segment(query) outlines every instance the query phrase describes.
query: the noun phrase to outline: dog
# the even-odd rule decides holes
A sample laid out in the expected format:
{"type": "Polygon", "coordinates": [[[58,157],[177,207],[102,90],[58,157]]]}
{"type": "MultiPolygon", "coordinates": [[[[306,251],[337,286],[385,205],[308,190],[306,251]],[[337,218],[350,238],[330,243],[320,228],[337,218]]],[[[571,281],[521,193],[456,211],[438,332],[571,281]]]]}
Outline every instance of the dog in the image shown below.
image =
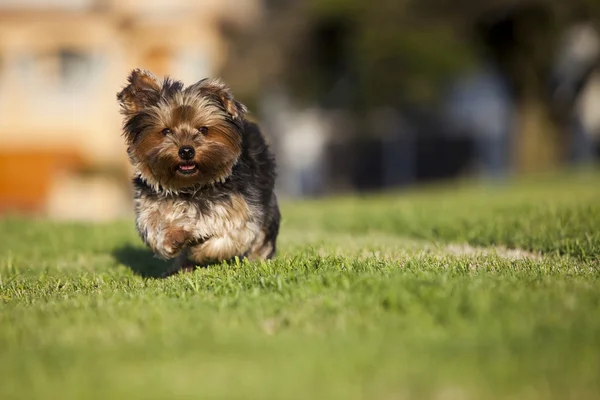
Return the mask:
{"type": "Polygon", "coordinates": [[[168,78],[161,81],[149,71],[135,68],[129,75],[126,86],[116,95],[123,118],[123,130],[128,156],[134,171],[133,185],[136,226],[141,239],[161,259],[174,261],[163,276],[167,276],[182,271],[238,258],[259,259],[270,259],[275,255],[281,217],[277,198],[274,191],[276,172],[275,158],[258,126],[246,118],[247,108],[234,98],[229,88],[219,79],[207,78],[185,88],[182,82],[168,78]]]}

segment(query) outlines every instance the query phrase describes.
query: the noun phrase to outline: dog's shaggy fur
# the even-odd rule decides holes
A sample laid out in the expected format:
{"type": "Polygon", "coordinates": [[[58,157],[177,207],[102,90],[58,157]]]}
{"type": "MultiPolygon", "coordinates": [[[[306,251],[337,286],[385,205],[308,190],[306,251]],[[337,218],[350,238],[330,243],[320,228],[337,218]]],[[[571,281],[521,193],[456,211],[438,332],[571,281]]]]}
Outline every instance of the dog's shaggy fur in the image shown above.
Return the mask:
{"type": "Polygon", "coordinates": [[[274,255],[280,220],[278,203],[274,192],[275,172],[275,160],[258,127],[245,118],[246,107],[234,99],[229,89],[218,79],[205,79],[186,88],[181,82],[166,79],[161,82],[149,71],[135,69],[129,77],[127,85],[117,96],[124,119],[124,134],[128,149],[128,154],[135,171],[134,183],[136,223],[141,238],[160,258],[177,260],[166,275],[198,265],[205,265],[234,258],[267,259],[274,255]]]}

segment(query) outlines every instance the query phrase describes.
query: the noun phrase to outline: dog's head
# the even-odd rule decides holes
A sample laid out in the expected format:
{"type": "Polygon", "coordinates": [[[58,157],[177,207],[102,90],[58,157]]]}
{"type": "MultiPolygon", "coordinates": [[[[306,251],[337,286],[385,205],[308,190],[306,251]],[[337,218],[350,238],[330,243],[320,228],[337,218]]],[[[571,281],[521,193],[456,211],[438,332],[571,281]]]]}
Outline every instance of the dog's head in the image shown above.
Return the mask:
{"type": "Polygon", "coordinates": [[[228,87],[217,79],[204,79],[186,88],[181,82],[168,79],[160,81],[149,71],[137,69],[130,74],[127,85],[117,96],[124,119],[124,134],[128,148],[128,153],[134,167],[149,184],[172,191],[189,188],[193,188],[217,182],[229,176],[241,153],[243,125],[246,107],[234,99],[228,87]]]}

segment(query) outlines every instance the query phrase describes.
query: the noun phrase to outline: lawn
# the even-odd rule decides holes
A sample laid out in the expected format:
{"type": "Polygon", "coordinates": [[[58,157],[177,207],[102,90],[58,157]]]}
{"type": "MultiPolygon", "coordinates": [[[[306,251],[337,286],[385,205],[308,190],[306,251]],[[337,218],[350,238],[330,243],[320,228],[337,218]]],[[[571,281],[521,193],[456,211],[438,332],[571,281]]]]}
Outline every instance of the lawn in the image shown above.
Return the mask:
{"type": "Polygon", "coordinates": [[[443,399],[520,398],[529,399],[600,398],[600,173],[580,175],[567,174],[523,179],[500,187],[469,183],[428,187],[401,192],[284,203],[278,258],[270,262],[219,265],[166,279],[155,279],[165,265],[153,258],[138,239],[131,220],[105,224],[75,224],[7,217],[0,221],[0,399],[218,398],[263,399],[377,399],[422,398],[443,399]]]}

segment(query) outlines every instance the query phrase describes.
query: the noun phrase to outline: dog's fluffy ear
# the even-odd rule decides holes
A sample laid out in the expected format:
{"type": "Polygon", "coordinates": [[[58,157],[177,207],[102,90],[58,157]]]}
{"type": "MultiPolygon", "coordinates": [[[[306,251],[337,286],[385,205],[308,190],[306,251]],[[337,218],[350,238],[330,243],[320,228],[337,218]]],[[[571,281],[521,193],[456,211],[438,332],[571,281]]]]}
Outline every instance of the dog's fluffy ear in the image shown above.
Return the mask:
{"type": "Polygon", "coordinates": [[[234,98],[228,86],[219,79],[215,78],[206,78],[187,88],[186,91],[196,91],[203,95],[206,95],[214,97],[219,100],[228,114],[235,120],[242,120],[245,116],[247,112],[246,106],[234,99],[234,98]]]}
{"type": "Polygon", "coordinates": [[[156,103],[160,97],[161,84],[157,78],[149,71],[141,69],[134,69],[128,77],[128,85],[122,91],[117,94],[117,98],[118,102],[121,107],[121,112],[127,115],[133,114],[152,104],[156,103]]]}

